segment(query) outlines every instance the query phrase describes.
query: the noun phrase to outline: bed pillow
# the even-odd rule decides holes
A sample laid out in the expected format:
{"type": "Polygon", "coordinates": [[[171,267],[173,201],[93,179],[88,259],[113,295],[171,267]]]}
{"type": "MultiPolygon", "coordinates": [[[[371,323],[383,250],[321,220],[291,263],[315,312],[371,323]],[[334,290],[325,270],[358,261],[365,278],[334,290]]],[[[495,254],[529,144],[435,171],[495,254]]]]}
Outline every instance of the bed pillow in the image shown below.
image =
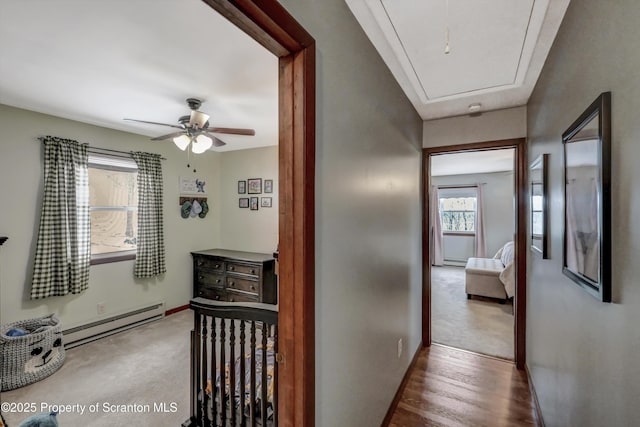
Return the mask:
{"type": "Polygon", "coordinates": [[[513,241],[509,241],[511,242],[506,243],[502,249],[502,253],[500,258],[502,263],[505,267],[509,265],[513,261],[514,257],[514,245],[513,241]]]}

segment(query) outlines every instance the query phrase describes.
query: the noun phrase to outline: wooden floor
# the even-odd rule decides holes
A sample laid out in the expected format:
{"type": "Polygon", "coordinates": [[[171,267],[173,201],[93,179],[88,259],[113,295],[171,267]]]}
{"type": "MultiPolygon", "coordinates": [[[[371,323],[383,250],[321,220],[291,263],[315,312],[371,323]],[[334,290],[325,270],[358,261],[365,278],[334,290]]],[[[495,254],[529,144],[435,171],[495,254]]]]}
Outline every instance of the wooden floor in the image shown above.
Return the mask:
{"type": "Polygon", "coordinates": [[[534,405],[530,392],[525,371],[518,371],[513,363],[435,344],[421,350],[411,371],[389,426],[393,427],[438,426],[472,426],[476,427],[527,426],[537,426],[534,405]]]}

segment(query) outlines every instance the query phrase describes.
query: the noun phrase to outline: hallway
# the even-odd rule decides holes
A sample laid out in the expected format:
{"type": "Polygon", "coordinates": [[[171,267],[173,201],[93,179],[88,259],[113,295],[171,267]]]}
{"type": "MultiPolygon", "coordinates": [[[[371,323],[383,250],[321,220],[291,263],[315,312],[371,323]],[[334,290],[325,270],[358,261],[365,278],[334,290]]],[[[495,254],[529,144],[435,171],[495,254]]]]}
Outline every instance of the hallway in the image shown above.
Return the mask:
{"type": "Polygon", "coordinates": [[[410,373],[401,397],[389,424],[390,427],[455,426],[493,427],[508,426],[537,426],[534,403],[530,393],[525,371],[518,371],[513,363],[435,344],[428,348],[421,349],[415,364],[410,373]]]}

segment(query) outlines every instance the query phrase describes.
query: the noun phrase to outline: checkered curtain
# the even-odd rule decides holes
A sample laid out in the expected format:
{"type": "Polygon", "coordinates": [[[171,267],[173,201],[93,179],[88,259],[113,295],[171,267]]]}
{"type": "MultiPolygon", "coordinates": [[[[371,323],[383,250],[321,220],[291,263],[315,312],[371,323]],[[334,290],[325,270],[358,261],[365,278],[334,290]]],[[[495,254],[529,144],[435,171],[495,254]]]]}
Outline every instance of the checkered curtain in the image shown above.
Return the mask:
{"type": "Polygon", "coordinates": [[[134,271],[134,276],[140,278],[157,276],[166,272],[163,227],[163,182],[160,155],[134,151],[132,155],[138,166],[138,177],[137,181],[139,197],[138,204],[138,225],[137,250],[134,271]]]}
{"type": "Polygon", "coordinates": [[[41,139],[44,144],[44,190],[39,230],[35,254],[31,291],[31,299],[36,299],[80,293],[88,288],[90,262],[91,256],[87,145],[76,141],[47,136],[41,139]]]}

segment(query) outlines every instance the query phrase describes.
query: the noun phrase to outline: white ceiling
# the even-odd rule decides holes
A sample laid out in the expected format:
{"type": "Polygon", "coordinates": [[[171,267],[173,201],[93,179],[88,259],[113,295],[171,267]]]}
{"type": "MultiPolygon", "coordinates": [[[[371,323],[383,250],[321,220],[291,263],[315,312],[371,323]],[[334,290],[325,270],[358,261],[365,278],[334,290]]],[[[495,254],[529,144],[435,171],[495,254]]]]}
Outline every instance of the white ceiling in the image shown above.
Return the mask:
{"type": "Polygon", "coordinates": [[[422,118],[426,120],[468,114],[470,104],[481,104],[480,112],[525,105],[534,87],[568,4],[568,0],[345,0],[368,36],[422,118]],[[444,54],[448,27],[450,54],[444,54]]]}
{"type": "Polygon", "coordinates": [[[458,175],[501,172],[506,171],[513,171],[515,166],[514,159],[514,148],[504,149],[444,154],[431,156],[430,170],[431,176],[439,176],[458,175]]]}
{"type": "Polygon", "coordinates": [[[256,136],[216,135],[229,145],[215,150],[222,151],[276,145],[278,141],[278,59],[200,0],[121,0],[99,1],[75,0],[0,0],[0,103],[97,125],[154,137],[172,132],[171,128],[122,121],[125,117],[157,122],[176,124],[179,117],[191,113],[184,100],[191,96],[205,101],[199,110],[211,115],[210,126],[252,128],[256,130],[256,136]]]}

